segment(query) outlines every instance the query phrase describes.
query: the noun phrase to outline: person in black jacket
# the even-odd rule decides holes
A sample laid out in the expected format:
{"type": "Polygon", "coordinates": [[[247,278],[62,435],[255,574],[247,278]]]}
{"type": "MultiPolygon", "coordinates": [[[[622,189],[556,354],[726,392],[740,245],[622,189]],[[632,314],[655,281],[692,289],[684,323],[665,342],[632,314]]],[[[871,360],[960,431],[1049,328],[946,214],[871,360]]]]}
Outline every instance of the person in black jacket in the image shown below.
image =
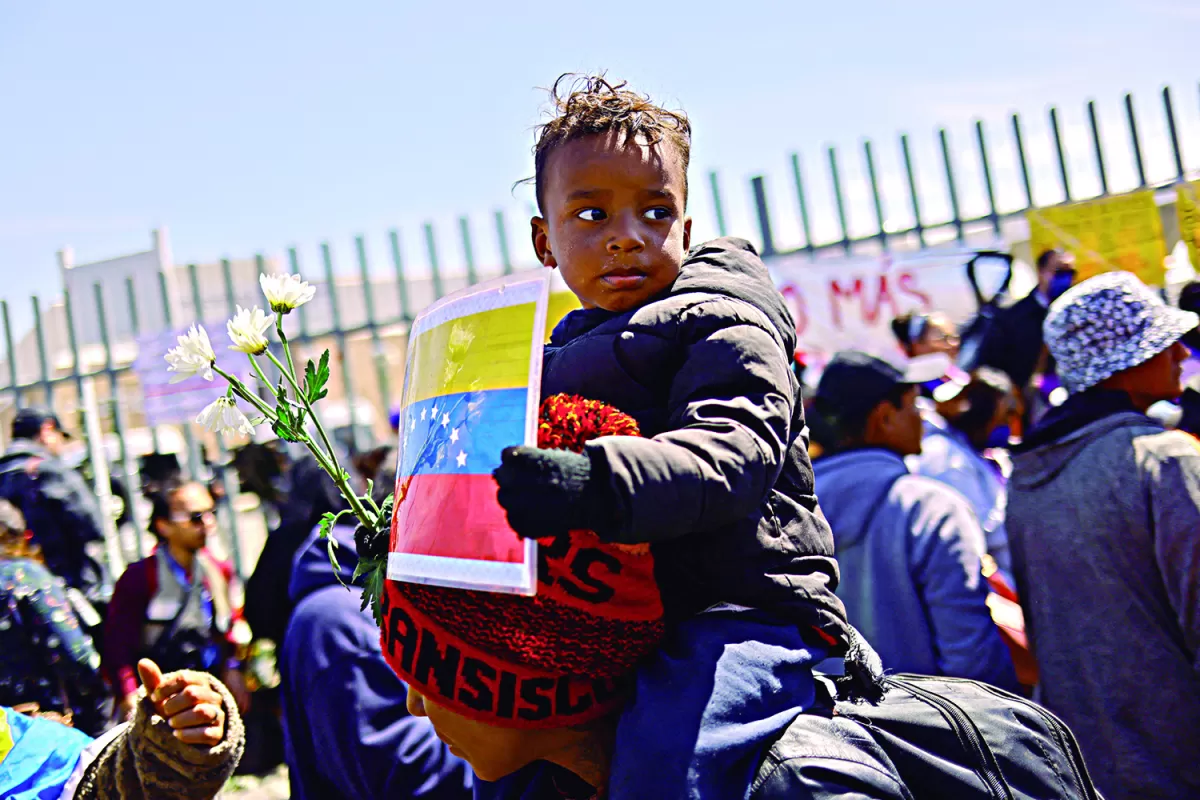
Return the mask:
{"type": "Polygon", "coordinates": [[[1024,298],[1001,312],[982,345],[976,366],[989,366],[1005,372],[1019,389],[1027,388],[1035,373],[1044,374],[1052,370],[1052,362],[1046,354],[1042,329],[1050,304],[1072,285],[1076,274],[1073,255],[1063,250],[1053,249],[1041,252],[1036,261],[1038,286],[1024,298]]]}
{"type": "Polygon", "coordinates": [[[532,219],[533,246],[542,264],[557,269],[583,306],[558,324],[544,353],[542,395],[573,394],[613,405],[638,421],[642,437],[603,437],[588,443],[584,454],[524,447],[506,449],[495,475],[511,527],[521,536],[540,538],[588,528],[610,543],[652,545],[668,621],[723,601],[762,609],[797,625],[821,646],[844,650],[848,634],[844,610],[834,593],[838,578],[831,533],[817,506],[797,380],[790,366],[796,343],[795,323],[752,244],[726,237],[690,248],[691,221],[685,215],[690,129],[686,116],[657,107],[642,96],[594,77],[566,97],[556,96],[558,115],[543,127],[535,149],[536,193],[542,215],[532,219]]]}
{"type": "Polygon", "coordinates": [[[45,408],[27,407],[18,411],[11,428],[12,439],[0,462],[0,498],[6,499],[22,512],[36,544],[40,547],[46,566],[69,586],[83,592],[91,601],[106,601],[107,589],[103,568],[86,553],[88,543],[103,541],[103,523],[98,502],[80,474],[71,469],[59,458],[66,436],[56,415],[45,408]]]}

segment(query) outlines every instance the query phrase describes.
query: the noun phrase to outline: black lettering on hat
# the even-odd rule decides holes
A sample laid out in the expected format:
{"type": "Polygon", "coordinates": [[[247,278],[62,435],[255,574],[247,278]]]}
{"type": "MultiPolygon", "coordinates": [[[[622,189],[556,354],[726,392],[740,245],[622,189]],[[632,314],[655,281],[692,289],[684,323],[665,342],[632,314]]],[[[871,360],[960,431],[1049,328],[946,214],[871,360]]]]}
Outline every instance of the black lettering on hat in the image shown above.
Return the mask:
{"type": "Polygon", "coordinates": [[[518,709],[517,713],[520,718],[529,721],[537,721],[549,718],[553,712],[553,704],[549,693],[554,690],[554,679],[546,677],[524,679],[521,683],[520,690],[521,700],[529,706],[518,709]]]}
{"type": "Polygon", "coordinates": [[[549,560],[559,560],[565,558],[570,550],[571,540],[570,535],[560,535],[555,537],[547,544],[539,544],[537,549],[539,581],[546,586],[553,586],[555,582],[550,569],[549,560]]]}
{"type": "Polygon", "coordinates": [[[458,692],[458,700],[468,707],[481,712],[491,712],[495,703],[495,698],[492,688],[488,683],[496,678],[496,670],[487,663],[473,657],[467,657],[463,660],[462,671],[462,679],[463,683],[458,692]]]}
{"type": "Polygon", "coordinates": [[[415,680],[427,687],[430,683],[428,675],[432,672],[439,690],[444,697],[453,698],[460,657],[460,651],[452,645],[446,644],[444,655],[432,631],[426,628],[421,630],[419,651],[413,673],[415,680]]]}
{"type": "Polygon", "coordinates": [[[572,702],[572,679],[566,676],[558,678],[556,689],[556,716],[567,716],[581,713],[592,707],[594,701],[591,691],[585,689],[579,693],[578,701],[572,702]]]}
{"type": "Polygon", "coordinates": [[[402,609],[398,606],[394,606],[388,614],[388,638],[387,645],[389,654],[393,659],[397,658],[395,651],[398,644],[401,649],[399,660],[401,668],[404,672],[411,673],[416,648],[418,631],[411,617],[402,609]]]}
{"type": "Polygon", "coordinates": [[[622,565],[617,558],[609,553],[593,548],[585,548],[577,551],[570,564],[571,573],[584,585],[581,586],[570,580],[561,580],[560,583],[566,592],[579,599],[601,604],[610,601],[615,594],[615,589],[591,573],[591,567],[598,565],[614,575],[621,573],[622,565]]]}
{"type": "Polygon", "coordinates": [[[502,671],[500,675],[498,699],[496,712],[498,717],[512,719],[514,711],[517,676],[507,671],[502,671]]]}

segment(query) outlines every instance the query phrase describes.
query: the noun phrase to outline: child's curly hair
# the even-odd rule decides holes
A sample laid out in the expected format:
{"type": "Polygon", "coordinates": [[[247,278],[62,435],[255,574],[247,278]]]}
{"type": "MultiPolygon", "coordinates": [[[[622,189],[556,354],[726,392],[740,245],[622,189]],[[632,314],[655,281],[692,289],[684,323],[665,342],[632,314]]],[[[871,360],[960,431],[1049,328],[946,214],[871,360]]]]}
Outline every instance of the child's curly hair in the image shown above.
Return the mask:
{"type": "Polygon", "coordinates": [[[690,156],[691,126],[685,113],[666,109],[653,103],[648,96],[629,90],[625,81],[610,82],[604,74],[588,75],[565,73],[558,78],[549,90],[553,118],[536,128],[534,185],[539,209],[544,210],[543,188],[546,163],[550,153],[557,147],[569,141],[587,136],[617,131],[622,135],[623,141],[635,141],[652,146],[666,140],[676,148],[684,174],[685,192],[687,187],[686,174],[690,156]]]}

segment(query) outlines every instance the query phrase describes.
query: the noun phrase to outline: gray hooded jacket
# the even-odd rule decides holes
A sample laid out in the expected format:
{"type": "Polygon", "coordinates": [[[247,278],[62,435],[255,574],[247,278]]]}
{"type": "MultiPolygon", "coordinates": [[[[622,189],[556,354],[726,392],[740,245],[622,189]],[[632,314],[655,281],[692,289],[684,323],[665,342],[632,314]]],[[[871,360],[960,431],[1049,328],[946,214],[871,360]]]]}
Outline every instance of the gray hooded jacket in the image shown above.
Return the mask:
{"type": "Polygon", "coordinates": [[[1186,433],[1168,432],[1142,414],[1120,410],[1015,456],[1007,520],[1017,584],[1040,673],[1039,700],[1067,723],[1077,736],[1097,787],[1110,799],[1200,797],[1200,531],[1200,443],[1186,433]]]}

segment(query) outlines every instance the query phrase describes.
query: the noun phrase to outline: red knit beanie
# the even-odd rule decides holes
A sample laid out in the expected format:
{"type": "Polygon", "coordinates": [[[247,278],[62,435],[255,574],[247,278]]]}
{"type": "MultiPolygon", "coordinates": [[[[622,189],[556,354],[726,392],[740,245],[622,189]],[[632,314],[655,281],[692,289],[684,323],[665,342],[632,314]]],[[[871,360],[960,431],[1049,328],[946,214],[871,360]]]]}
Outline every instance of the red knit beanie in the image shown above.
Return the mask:
{"type": "MultiPolygon", "coordinates": [[[[502,727],[559,728],[600,718],[622,704],[623,681],[641,658],[655,648],[663,635],[663,611],[649,547],[605,544],[589,531],[573,531],[568,534],[539,540],[537,590],[533,597],[387,581],[383,597],[384,625],[380,636],[385,657],[403,681],[416,687],[434,702],[466,717],[502,727]]],[[[635,420],[605,404],[569,395],[555,395],[541,403],[538,446],[582,452],[586,441],[605,435],[640,435],[635,420]]]]}

